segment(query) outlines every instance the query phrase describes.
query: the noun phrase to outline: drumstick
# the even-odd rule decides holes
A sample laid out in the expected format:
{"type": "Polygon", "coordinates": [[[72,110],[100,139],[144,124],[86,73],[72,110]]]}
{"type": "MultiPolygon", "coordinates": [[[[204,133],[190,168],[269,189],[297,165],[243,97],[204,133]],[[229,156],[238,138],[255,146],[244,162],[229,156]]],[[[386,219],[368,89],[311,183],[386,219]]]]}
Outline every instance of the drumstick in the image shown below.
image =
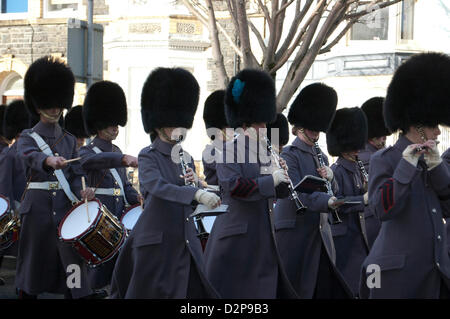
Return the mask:
{"type": "Polygon", "coordinates": [[[77,161],[81,159],[81,157],[76,157],[78,158],[75,158],[63,161],[64,164],[71,163],[69,162],[77,161]]]}
{"type": "MultiPolygon", "coordinates": [[[[90,223],[90,219],[88,205],[88,200],[86,196],[85,200],[87,215],[88,219],[88,223],[90,223]]],[[[84,176],[81,177],[82,183],[82,188],[85,192],[86,189],[85,180],[84,176]]]]}

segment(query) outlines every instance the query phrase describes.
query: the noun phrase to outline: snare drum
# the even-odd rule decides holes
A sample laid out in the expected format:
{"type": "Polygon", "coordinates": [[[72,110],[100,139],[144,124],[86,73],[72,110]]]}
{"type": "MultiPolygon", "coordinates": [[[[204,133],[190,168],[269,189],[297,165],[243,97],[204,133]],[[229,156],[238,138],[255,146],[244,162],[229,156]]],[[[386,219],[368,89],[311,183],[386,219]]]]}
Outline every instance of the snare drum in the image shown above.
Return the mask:
{"type": "Polygon", "coordinates": [[[65,216],[59,225],[58,232],[59,238],[64,242],[71,243],[88,265],[94,267],[99,265],[113,258],[122,246],[126,237],[126,232],[125,228],[117,219],[98,199],[88,201],[87,206],[85,202],[81,202],[75,205],[65,216]],[[88,213],[90,220],[88,222],[88,213]]]}
{"type": "Polygon", "coordinates": [[[128,231],[131,231],[142,213],[142,208],[140,204],[135,204],[127,209],[124,213],[121,219],[122,224],[123,224],[128,231]]]}
{"type": "Polygon", "coordinates": [[[0,250],[3,250],[11,246],[14,242],[18,240],[19,230],[20,224],[18,220],[14,215],[12,210],[10,208],[9,200],[1,194],[0,196],[0,250]]]}

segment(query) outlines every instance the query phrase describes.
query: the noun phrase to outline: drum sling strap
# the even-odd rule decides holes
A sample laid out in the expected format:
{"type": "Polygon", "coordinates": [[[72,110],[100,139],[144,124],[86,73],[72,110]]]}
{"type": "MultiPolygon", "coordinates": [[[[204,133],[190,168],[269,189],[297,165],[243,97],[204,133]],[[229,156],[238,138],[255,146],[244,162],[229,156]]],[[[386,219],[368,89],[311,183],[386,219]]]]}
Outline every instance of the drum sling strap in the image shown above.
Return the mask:
{"type": "MultiPolygon", "coordinates": [[[[130,206],[130,205],[127,200],[125,195],[124,188],[122,181],[116,169],[114,168],[109,169],[113,177],[118,184],[121,190],[121,191],[124,201],[126,207],[130,206]]],[[[96,146],[93,147],[94,152],[98,154],[103,152],[96,146]]]]}
{"type": "MultiPolygon", "coordinates": [[[[72,203],[72,205],[75,205],[79,200],[71,190],[68,182],[61,169],[58,169],[54,170],[55,175],[64,192],[69,199],[72,203]]],[[[36,142],[41,151],[48,156],[54,156],[52,151],[48,145],[42,138],[40,135],[35,132],[28,133],[36,142]]]]}

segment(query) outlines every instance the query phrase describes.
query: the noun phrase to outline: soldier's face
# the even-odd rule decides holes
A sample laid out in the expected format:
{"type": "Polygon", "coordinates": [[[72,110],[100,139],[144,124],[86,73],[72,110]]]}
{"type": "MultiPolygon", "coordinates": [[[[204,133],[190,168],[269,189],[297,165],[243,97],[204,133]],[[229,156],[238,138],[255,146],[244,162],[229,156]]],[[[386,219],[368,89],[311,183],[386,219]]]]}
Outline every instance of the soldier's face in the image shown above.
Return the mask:
{"type": "Polygon", "coordinates": [[[85,138],[77,138],[77,150],[83,146],[85,142],[85,138]]]}
{"type": "Polygon", "coordinates": [[[103,139],[107,141],[112,141],[116,139],[118,135],[119,131],[119,127],[117,126],[110,126],[102,130],[98,131],[98,136],[103,139]]]}
{"type": "Polygon", "coordinates": [[[438,137],[441,133],[439,126],[430,127],[424,126],[423,129],[425,136],[426,140],[437,140],[438,137]]]}
{"type": "Polygon", "coordinates": [[[62,108],[50,108],[52,109],[41,110],[43,109],[38,109],[37,111],[40,117],[41,122],[46,123],[50,123],[54,124],[58,122],[60,117],[62,113],[62,108]]]}
{"type": "Polygon", "coordinates": [[[378,149],[384,148],[386,144],[386,136],[381,136],[383,137],[376,137],[369,140],[370,143],[378,149]]]}

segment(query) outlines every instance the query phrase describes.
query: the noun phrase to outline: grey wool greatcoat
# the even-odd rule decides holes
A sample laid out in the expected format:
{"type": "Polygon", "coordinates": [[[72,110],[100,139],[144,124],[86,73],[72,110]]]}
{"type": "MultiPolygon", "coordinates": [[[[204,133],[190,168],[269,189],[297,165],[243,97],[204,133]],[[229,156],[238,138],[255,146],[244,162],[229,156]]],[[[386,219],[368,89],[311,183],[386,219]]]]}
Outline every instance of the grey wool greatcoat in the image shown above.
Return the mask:
{"type": "MultiPolygon", "coordinates": [[[[119,148],[108,141],[95,137],[90,144],[80,148],[79,153],[82,158],[80,161],[83,168],[87,175],[89,186],[94,188],[114,188],[119,189],[119,185],[115,180],[109,169],[114,168],[117,170],[123,185],[127,201],[131,205],[139,203],[138,196],[138,192],[133,188],[126,175],[126,170],[122,163],[123,154],[119,148]],[[93,149],[95,146],[103,152],[97,154],[93,149]]],[[[96,197],[107,207],[110,212],[120,219],[125,209],[125,202],[122,194],[113,196],[107,195],[96,194],[96,197]]]]}
{"type": "MultiPolygon", "coordinates": [[[[116,169],[122,182],[127,200],[130,206],[138,203],[138,194],[126,177],[126,170],[122,163],[122,159],[123,155],[120,149],[109,141],[104,140],[96,136],[89,145],[81,147],[79,151],[81,158],[80,162],[88,178],[87,182],[90,187],[97,188],[111,188],[120,189],[119,185],[115,180],[109,169],[112,168],[116,169]],[[97,154],[93,149],[95,147],[99,148],[102,152],[97,154]]],[[[104,287],[110,283],[113,270],[115,263],[115,258],[114,258],[98,267],[89,269],[89,275],[92,287],[96,289],[104,287]]],[[[120,220],[125,210],[125,204],[123,196],[121,192],[115,196],[98,194],[95,195],[108,210],[120,220]]]]}
{"type": "Polygon", "coordinates": [[[241,134],[238,137],[226,144],[226,151],[222,163],[217,163],[217,174],[222,192],[222,203],[229,206],[227,213],[217,216],[208,240],[205,252],[206,271],[208,278],[223,298],[253,298],[257,299],[278,298],[297,298],[296,294],[288,280],[282,265],[275,241],[272,217],[272,207],[274,199],[278,196],[287,197],[287,187],[281,184],[275,189],[270,160],[262,164],[256,160],[255,148],[250,147],[248,136],[241,134]],[[249,159],[251,148],[255,154],[253,164],[249,159]]]}
{"type": "MultiPolygon", "coordinates": [[[[342,298],[351,297],[352,294],[342,275],[335,266],[336,258],[335,248],[329,222],[328,203],[330,195],[323,192],[315,192],[311,194],[298,193],[302,203],[308,208],[305,212],[297,214],[293,201],[289,198],[278,200],[274,211],[275,221],[276,237],[282,260],[291,283],[301,298],[312,298],[316,296],[320,299],[322,291],[320,287],[325,280],[325,285],[330,284],[339,287],[341,294],[329,298],[342,298]],[[319,267],[327,262],[326,257],[330,266],[319,267]]],[[[303,177],[307,175],[319,176],[313,148],[302,141],[297,137],[292,144],[283,148],[281,156],[287,163],[289,176],[295,186],[303,177]]],[[[324,154],[324,161],[328,166],[328,159],[324,154]]],[[[336,192],[336,185],[333,179],[334,188],[336,192]]]]}
{"type": "MultiPolygon", "coordinates": [[[[60,222],[73,205],[62,189],[53,190],[27,189],[20,208],[21,220],[21,228],[17,261],[16,287],[30,294],[38,294],[43,292],[58,293],[63,293],[67,291],[66,277],[72,274],[74,270],[67,271],[70,264],[78,265],[80,270],[80,286],[70,289],[73,298],[79,298],[92,293],[87,275],[86,264],[71,245],[59,241],[57,230],[60,222]]],[[[37,132],[49,146],[55,156],[62,156],[67,159],[78,157],[75,137],[65,131],[57,124],[46,124],[39,122],[34,127],[23,131],[18,141],[17,151],[24,164],[27,180],[34,182],[57,181],[54,170],[43,165],[47,156],[40,150],[35,141],[29,134],[32,131],[37,132]]],[[[62,170],[73,192],[80,200],[81,178],[84,174],[78,162],[72,162],[62,170]]]]}
{"type": "MultiPolygon", "coordinates": [[[[220,297],[205,277],[203,269],[203,255],[201,246],[193,220],[190,216],[193,211],[191,204],[199,188],[185,185],[180,164],[172,161],[171,154],[173,145],[162,141],[158,136],[152,144],[141,151],[138,157],[140,188],[145,201],[143,212],[130,234],[119,254],[113,274],[111,292],[111,298],[151,298],[155,299],[204,298],[213,298],[220,297]]],[[[189,166],[195,169],[191,160],[189,166]]],[[[179,152],[175,150],[175,157],[179,152]]]]}
{"type": "Polygon", "coordinates": [[[208,185],[218,185],[218,180],[216,170],[216,163],[215,158],[216,154],[218,155],[215,147],[214,144],[208,144],[205,148],[202,154],[202,161],[203,165],[205,180],[208,185]]]}
{"type": "Polygon", "coordinates": [[[338,209],[342,223],[331,226],[336,252],[336,265],[343,275],[355,295],[359,293],[360,270],[363,262],[369,251],[366,235],[364,212],[365,207],[363,197],[365,192],[363,184],[363,178],[356,163],[339,156],[337,161],[331,167],[334,173],[335,179],[338,185],[338,190],[336,194],[339,197],[345,197],[352,201],[361,202],[361,204],[343,205],[338,209]]]}
{"type": "MultiPolygon", "coordinates": [[[[375,240],[378,235],[381,225],[381,221],[375,216],[373,211],[370,206],[366,206],[364,210],[366,230],[369,247],[373,247],[372,246],[375,240]]],[[[360,151],[358,154],[358,157],[363,163],[367,173],[369,172],[370,164],[370,157],[379,150],[370,143],[366,143],[365,149],[360,151]]]]}
{"type": "Polygon", "coordinates": [[[8,197],[12,209],[18,210],[20,205],[21,200],[26,184],[26,180],[24,168],[23,163],[18,155],[17,150],[17,142],[15,142],[10,148],[6,149],[1,153],[0,158],[0,194],[8,197]]]}
{"type": "MultiPolygon", "coordinates": [[[[11,209],[18,215],[21,199],[24,192],[26,184],[26,179],[23,164],[18,155],[17,150],[17,141],[10,147],[5,149],[0,155],[0,194],[1,194],[9,199],[11,209]]],[[[7,249],[0,252],[0,254],[17,256],[18,242],[15,242],[7,249]]]]}
{"type": "MultiPolygon", "coordinates": [[[[361,284],[361,298],[439,298],[441,284],[446,281],[448,286],[450,277],[450,261],[448,251],[447,236],[442,217],[450,217],[450,175],[447,164],[443,163],[428,171],[425,162],[421,158],[416,168],[402,157],[402,152],[411,143],[406,137],[401,136],[395,145],[377,153],[371,159],[369,187],[369,204],[373,209],[382,222],[380,233],[363,265],[361,284]],[[380,268],[379,276],[380,282],[379,287],[368,289],[367,279],[375,270],[366,271],[370,264],[380,268]]],[[[370,287],[374,287],[374,282],[369,279],[370,287]]]]}

